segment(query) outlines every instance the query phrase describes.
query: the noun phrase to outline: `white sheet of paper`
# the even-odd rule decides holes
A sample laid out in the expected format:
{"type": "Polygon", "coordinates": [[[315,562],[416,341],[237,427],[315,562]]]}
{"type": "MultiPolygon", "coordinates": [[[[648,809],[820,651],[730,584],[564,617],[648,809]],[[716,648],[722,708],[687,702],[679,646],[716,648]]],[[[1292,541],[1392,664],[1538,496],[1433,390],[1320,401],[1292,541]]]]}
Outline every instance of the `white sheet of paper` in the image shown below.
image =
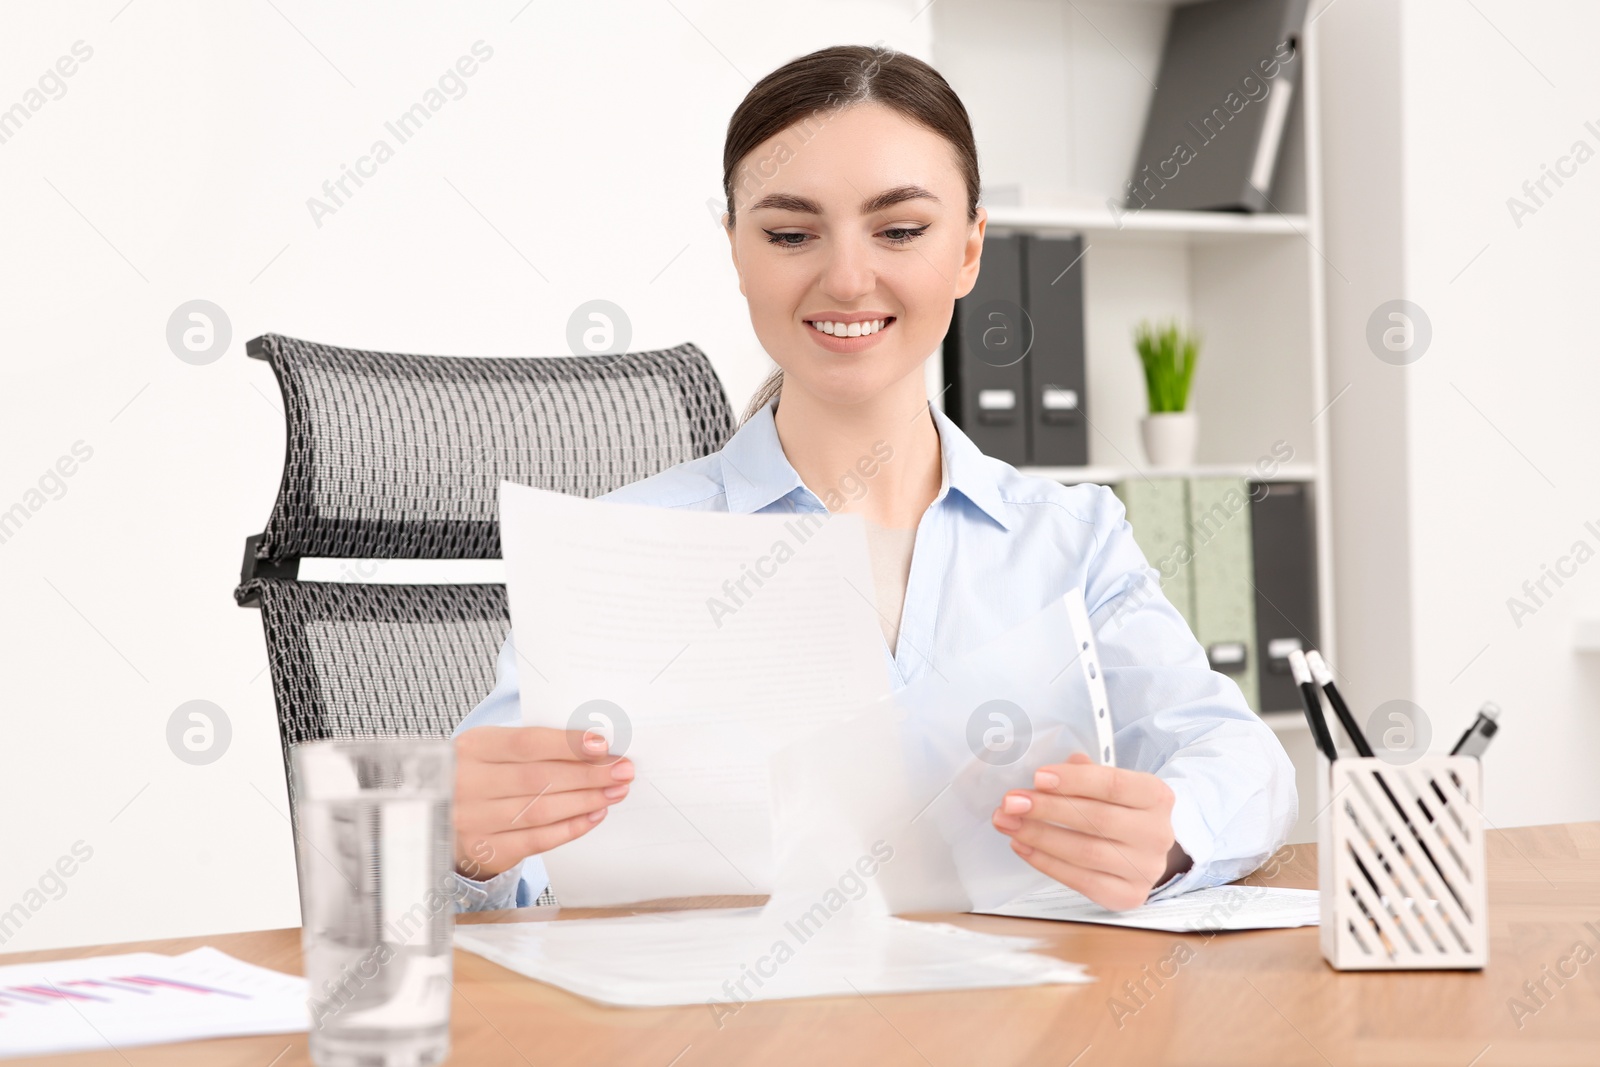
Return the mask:
{"type": "Polygon", "coordinates": [[[176,956],[138,953],[0,966],[0,1058],[135,1046],[240,1035],[303,1032],[309,1029],[307,980],[245,963],[209,946],[176,956]]]}
{"type": "Polygon", "coordinates": [[[864,523],[857,515],[749,515],[684,511],[591,500],[501,482],[501,530],[525,724],[564,728],[598,727],[615,738],[611,752],[632,758],[639,773],[628,796],[591,833],[543,856],[562,904],[597,907],[675,896],[769,893],[774,885],[768,755],[796,738],[889,692],[886,648],[876,615],[864,523]]]}
{"type": "Polygon", "coordinates": [[[963,911],[996,906],[1054,882],[1019,858],[990,820],[1006,790],[1030,787],[1036,767],[1063,761],[1073,752],[1098,753],[1095,704],[1079,663],[1069,604],[1082,593],[1074,589],[990,642],[884,698],[847,721],[800,739],[772,758],[782,885],[786,893],[814,893],[837,879],[864,855],[890,853],[873,880],[873,890],[891,913],[963,911]]]}
{"type": "Polygon", "coordinates": [[[1065,886],[1055,885],[982,913],[1015,917],[1084,922],[1172,932],[1207,932],[1289,928],[1318,925],[1320,921],[1319,894],[1314,890],[1258,886],[1228,885],[1204,888],[1122,912],[1109,911],[1065,886]]]}
{"type": "Polygon", "coordinates": [[[748,1001],[820,996],[840,996],[1090,982],[1081,965],[1027,951],[1044,943],[1035,939],[979,933],[944,924],[912,922],[855,909],[832,912],[823,906],[820,914],[754,909],[665,912],[615,918],[456,926],[455,944],[512,970],[596,1001],[623,1006],[707,1005],[718,1026],[748,1001]]]}

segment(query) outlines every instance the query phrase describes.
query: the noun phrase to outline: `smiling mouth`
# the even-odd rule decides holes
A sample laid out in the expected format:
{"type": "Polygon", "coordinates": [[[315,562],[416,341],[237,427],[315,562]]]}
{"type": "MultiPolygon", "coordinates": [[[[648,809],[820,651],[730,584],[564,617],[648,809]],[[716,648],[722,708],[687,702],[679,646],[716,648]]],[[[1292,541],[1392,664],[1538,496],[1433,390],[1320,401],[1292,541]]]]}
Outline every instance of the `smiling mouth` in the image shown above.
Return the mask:
{"type": "Polygon", "coordinates": [[[896,317],[890,316],[882,319],[853,323],[836,323],[824,320],[806,320],[807,324],[816,331],[832,337],[845,337],[868,336],[880,332],[896,321],[896,317]]]}

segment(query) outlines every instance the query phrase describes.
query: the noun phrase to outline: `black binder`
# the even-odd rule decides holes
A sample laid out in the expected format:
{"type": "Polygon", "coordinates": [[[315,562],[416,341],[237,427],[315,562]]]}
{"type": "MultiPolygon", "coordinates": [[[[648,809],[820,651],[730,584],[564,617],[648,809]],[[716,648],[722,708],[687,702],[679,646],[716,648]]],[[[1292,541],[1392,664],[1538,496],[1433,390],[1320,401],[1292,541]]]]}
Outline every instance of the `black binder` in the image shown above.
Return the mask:
{"type": "Polygon", "coordinates": [[[1176,7],[1172,15],[1155,92],[1124,203],[1126,209],[1265,211],[1271,209],[1273,175],[1303,65],[1298,53],[1308,0],[1211,0],[1176,7]]]}
{"type": "Polygon", "coordinates": [[[1084,408],[1086,395],[1083,237],[1030,235],[1024,243],[1025,284],[1024,305],[1034,327],[1034,345],[1025,363],[1029,425],[1029,463],[1043,466],[1076,466],[1088,464],[1088,429],[1084,408]]]}
{"type": "Polygon", "coordinates": [[[1312,493],[1309,484],[1294,482],[1250,483],[1257,644],[1259,660],[1259,712],[1292,710],[1300,707],[1300,695],[1290,673],[1287,656],[1291,650],[1313,648],[1318,645],[1317,567],[1312,493]]]}
{"type": "Polygon", "coordinates": [[[985,238],[979,274],[972,291],[956,302],[943,353],[944,373],[947,384],[943,410],[984,453],[1017,466],[1028,462],[1025,364],[1034,343],[1034,328],[1024,309],[1022,236],[1018,235],[989,235],[985,238]]]}

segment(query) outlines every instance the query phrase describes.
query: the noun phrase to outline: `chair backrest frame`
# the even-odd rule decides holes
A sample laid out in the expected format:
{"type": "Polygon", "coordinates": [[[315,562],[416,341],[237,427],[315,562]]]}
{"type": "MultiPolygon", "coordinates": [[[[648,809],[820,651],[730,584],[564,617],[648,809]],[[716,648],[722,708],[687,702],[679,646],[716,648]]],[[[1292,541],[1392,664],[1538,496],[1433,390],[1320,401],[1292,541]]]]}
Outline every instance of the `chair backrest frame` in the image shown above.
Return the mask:
{"type": "MultiPolygon", "coordinates": [[[[493,359],[401,355],[342,349],[267,333],[248,343],[247,353],[272,365],[284,401],[286,428],[284,471],[264,532],[248,537],[235,603],[261,608],[286,772],[292,744],[331,737],[446,736],[492,685],[494,657],[509,625],[502,585],[410,585],[303,581],[298,577],[301,558],[404,559],[499,558],[498,522],[492,510],[485,511],[483,476],[478,478],[475,515],[456,522],[385,514],[373,530],[318,515],[313,480],[341,458],[314,434],[346,419],[395,426],[394,411],[341,411],[327,399],[392,400],[389,381],[381,390],[307,395],[308,373],[326,369],[413,384],[437,384],[506,389],[499,399],[452,398],[475,418],[509,397],[520,402],[530,385],[543,385],[535,400],[564,385],[577,398],[589,382],[601,383],[594,395],[571,401],[567,410],[589,412],[610,425],[575,428],[607,451],[571,485],[594,495],[720,448],[733,431],[733,414],[715,370],[695,345],[609,357],[493,359]],[[376,663],[368,679],[341,674],[347,658],[385,642],[406,648],[406,657],[376,663]],[[350,692],[362,684],[389,691],[390,706],[365,709],[350,692]],[[653,415],[629,426],[628,396],[642,396],[656,406],[653,415]],[[638,447],[654,426],[676,438],[658,454],[638,447]],[[341,653],[319,669],[318,648],[341,653]],[[431,672],[452,670],[459,677],[441,680],[431,672]],[[434,707],[434,699],[461,704],[465,707],[434,707]],[[308,410],[315,398],[325,403],[321,411],[308,410]]],[[[551,474],[560,468],[525,440],[502,440],[501,470],[551,474]]],[[[530,431],[519,414],[509,421],[486,420],[490,433],[530,431]]],[[[440,418],[419,427],[422,433],[459,425],[440,418]]],[[[438,485],[450,488],[449,472],[429,469],[438,485]]],[[[358,483],[373,472],[357,468],[344,479],[358,483]]],[[[432,441],[442,452],[448,458],[451,441],[432,441]]],[[[563,450],[582,465],[580,449],[563,450]]]]}

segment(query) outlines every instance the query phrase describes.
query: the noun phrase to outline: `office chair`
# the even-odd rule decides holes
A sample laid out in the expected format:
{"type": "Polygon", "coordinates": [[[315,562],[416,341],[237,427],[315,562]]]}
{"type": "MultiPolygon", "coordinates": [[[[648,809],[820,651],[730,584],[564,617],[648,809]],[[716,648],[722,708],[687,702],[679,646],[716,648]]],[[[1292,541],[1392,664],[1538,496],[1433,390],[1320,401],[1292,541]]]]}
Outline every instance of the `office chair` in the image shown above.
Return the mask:
{"type": "MultiPolygon", "coordinates": [[[[247,355],[270,362],[280,387],[286,417],[286,457],[278,493],[263,532],[247,538],[236,603],[261,609],[294,821],[291,746],[305,741],[383,737],[445,737],[494,686],[496,656],[510,626],[505,591],[499,584],[409,585],[362,581],[299,581],[300,559],[420,560],[500,558],[497,486],[503,480],[590,498],[721,448],[733,430],[733,415],[717,374],[695,344],[623,355],[544,358],[437,357],[360,351],[267,334],[248,342],[247,355]]],[[[555,903],[547,890],[538,903],[555,903]]]]}

